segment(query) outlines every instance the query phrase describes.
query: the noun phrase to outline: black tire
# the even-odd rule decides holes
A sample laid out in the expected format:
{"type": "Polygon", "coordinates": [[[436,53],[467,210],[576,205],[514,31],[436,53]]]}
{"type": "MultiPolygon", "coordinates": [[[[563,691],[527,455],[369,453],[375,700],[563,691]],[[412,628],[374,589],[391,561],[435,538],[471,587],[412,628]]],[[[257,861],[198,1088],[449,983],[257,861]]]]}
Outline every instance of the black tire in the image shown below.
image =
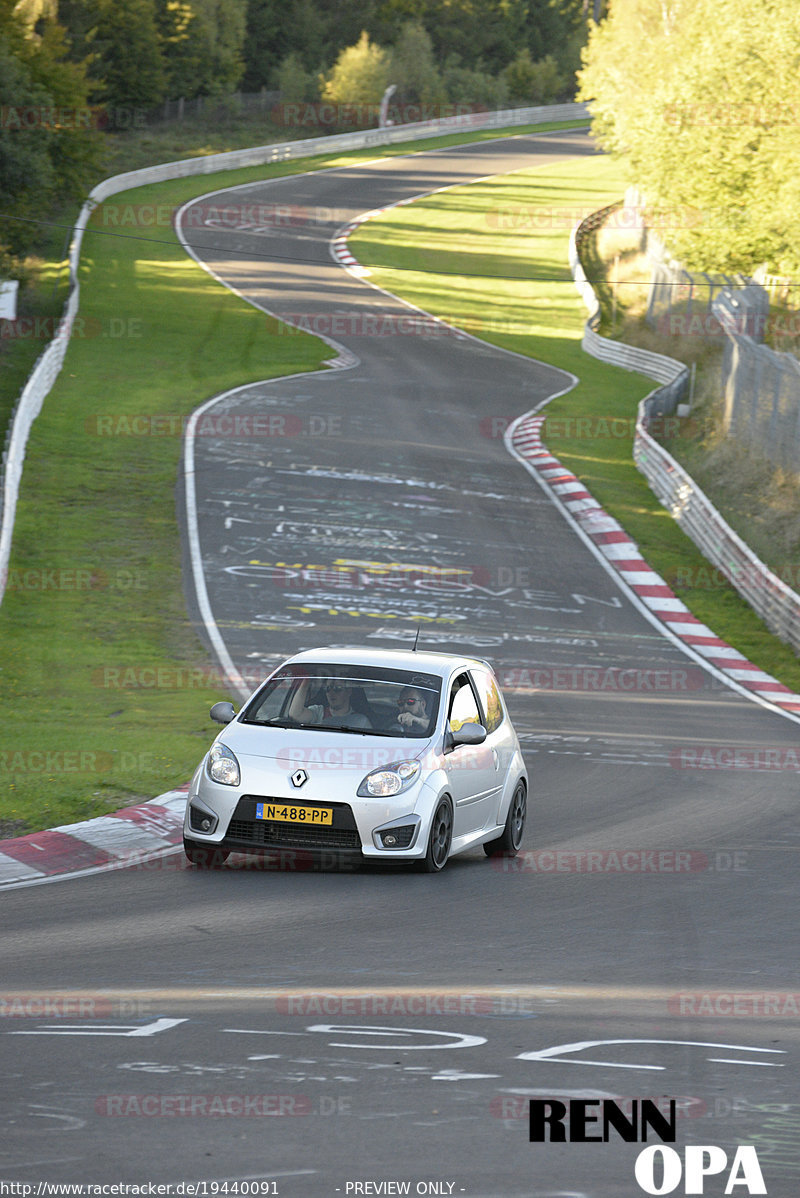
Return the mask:
{"type": "Polygon", "coordinates": [[[448,798],[442,798],[439,802],[435,811],[431,825],[426,856],[420,865],[424,872],[433,873],[441,872],[448,858],[452,840],[453,822],[453,815],[451,803],[448,798]]]}
{"type": "Polygon", "coordinates": [[[192,865],[202,869],[215,869],[220,867],[229,856],[230,850],[218,848],[212,845],[208,845],[192,841],[184,837],[183,844],[185,854],[188,860],[192,865]]]}
{"type": "Polygon", "coordinates": [[[483,844],[484,851],[487,856],[503,855],[510,856],[516,856],[523,838],[527,812],[527,799],[525,783],[519,780],[513,794],[503,832],[500,837],[483,844]]]}

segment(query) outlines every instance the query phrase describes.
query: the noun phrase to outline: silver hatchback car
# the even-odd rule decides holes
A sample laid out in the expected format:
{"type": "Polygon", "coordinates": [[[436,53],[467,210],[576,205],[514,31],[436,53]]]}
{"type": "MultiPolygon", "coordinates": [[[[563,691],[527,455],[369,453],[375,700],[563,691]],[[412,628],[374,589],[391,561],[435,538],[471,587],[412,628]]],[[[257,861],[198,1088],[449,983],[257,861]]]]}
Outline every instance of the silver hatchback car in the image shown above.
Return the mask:
{"type": "Polygon", "coordinates": [[[490,666],[484,661],[439,652],[348,649],[307,650],[285,661],[235,714],[231,702],[216,703],[211,718],[224,725],[191,781],[184,825],[184,848],[189,861],[198,866],[219,866],[231,852],[280,851],[334,854],[337,859],[413,861],[429,872],[439,872],[450,856],[482,844],[486,854],[516,854],[522,840],[527,812],[528,779],[518,740],[490,666]]]}

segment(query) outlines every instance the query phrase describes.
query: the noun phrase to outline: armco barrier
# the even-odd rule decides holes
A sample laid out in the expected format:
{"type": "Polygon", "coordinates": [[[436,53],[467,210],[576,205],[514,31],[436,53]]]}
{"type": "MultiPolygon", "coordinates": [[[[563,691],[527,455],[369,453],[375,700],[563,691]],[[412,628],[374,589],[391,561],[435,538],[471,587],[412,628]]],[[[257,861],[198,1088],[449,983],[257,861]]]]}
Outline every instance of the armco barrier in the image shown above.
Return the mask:
{"type": "Polygon", "coordinates": [[[688,372],[686,367],[670,358],[604,338],[595,331],[599,320],[599,303],[580,262],[580,244],[610,208],[594,214],[574,229],[570,241],[569,259],[575,283],[589,311],[582,346],[587,353],[605,362],[639,372],[665,384],[649,394],[638,405],[632,457],[657,497],[710,562],[723,574],[750,605],[773,633],[800,653],[800,596],[770,570],[729,526],[704,493],[684,469],[647,431],[652,418],[673,412],[686,389],[688,372]]]}
{"type": "Polygon", "coordinates": [[[78,264],[84,232],[93,208],[108,197],[138,186],[186,177],[313,156],[319,154],[411,141],[439,135],[588,118],[588,110],[582,103],[556,105],[466,114],[423,122],[279,143],[166,163],[109,177],[92,189],[74,227],[69,257],[70,293],[54,337],[38,360],[17,402],[7,434],[0,477],[0,603],[5,591],[18,493],[27,443],[31,427],[62,366],[79,303],[78,264]]]}

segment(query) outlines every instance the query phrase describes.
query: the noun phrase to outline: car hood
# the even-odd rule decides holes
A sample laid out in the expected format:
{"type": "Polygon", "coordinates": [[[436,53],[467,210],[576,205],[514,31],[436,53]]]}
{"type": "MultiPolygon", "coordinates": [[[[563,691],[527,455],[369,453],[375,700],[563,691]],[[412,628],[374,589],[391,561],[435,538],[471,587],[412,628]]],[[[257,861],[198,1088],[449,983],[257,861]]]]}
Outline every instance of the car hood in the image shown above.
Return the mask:
{"type": "Polygon", "coordinates": [[[416,760],[432,750],[433,738],[422,739],[339,732],[329,729],[277,728],[231,723],[216,738],[230,748],[244,766],[244,759],[252,759],[255,765],[259,759],[275,763],[279,769],[285,769],[290,773],[299,767],[353,771],[362,776],[370,771],[400,760],[416,760]]]}

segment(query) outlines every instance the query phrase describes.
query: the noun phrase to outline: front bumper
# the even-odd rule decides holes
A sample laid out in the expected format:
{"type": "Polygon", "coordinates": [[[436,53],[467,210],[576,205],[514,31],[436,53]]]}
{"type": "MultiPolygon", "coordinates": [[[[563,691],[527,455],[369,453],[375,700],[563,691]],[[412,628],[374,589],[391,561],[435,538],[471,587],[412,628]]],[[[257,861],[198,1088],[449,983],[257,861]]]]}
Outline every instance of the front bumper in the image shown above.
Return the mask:
{"type": "Polygon", "coordinates": [[[423,857],[427,848],[425,823],[414,798],[414,791],[400,795],[392,800],[355,800],[349,802],[278,798],[252,794],[219,796],[220,802],[205,789],[202,795],[190,793],[184,824],[184,836],[191,841],[236,852],[271,851],[302,851],[314,854],[332,853],[359,858],[413,860],[423,857]],[[331,824],[295,822],[257,818],[257,805],[265,803],[284,805],[293,803],[304,808],[322,808],[332,812],[331,824]],[[212,828],[206,833],[201,825],[212,816],[212,828]]]}

